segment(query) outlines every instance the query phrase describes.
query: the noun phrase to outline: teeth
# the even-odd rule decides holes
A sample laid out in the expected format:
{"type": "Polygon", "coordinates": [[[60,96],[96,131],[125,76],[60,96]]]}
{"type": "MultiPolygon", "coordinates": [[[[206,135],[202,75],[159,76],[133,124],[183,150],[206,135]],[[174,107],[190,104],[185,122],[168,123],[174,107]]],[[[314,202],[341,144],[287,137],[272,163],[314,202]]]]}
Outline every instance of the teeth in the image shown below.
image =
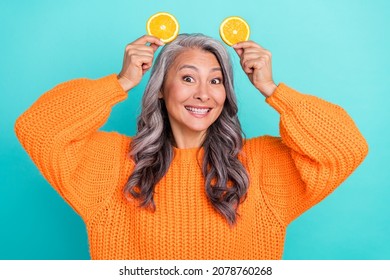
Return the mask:
{"type": "Polygon", "coordinates": [[[186,107],[186,109],[197,114],[205,114],[209,112],[210,110],[209,108],[201,109],[200,108],[186,107]]]}

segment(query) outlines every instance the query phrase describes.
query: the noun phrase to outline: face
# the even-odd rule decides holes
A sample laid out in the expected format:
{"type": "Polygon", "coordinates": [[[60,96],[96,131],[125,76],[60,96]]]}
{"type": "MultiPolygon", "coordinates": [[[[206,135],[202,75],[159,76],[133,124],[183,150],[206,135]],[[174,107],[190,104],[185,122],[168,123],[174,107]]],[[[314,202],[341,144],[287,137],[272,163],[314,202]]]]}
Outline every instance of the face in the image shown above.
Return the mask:
{"type": "MultiPolygon", "coordinates": [[[[168,114],[172,130],[176,143],[188,143],[192,140],[202,141],[208,128],[213,124],[222,112],[226,96],[223,80],[222,69],[216,57],[212,53],[198,49],[188,49],[178,55],[168,71],[164,85],[159,97],[164,99],[168,114]]],[[[198,146],[202,143],[197,143],[198,146]]]]}

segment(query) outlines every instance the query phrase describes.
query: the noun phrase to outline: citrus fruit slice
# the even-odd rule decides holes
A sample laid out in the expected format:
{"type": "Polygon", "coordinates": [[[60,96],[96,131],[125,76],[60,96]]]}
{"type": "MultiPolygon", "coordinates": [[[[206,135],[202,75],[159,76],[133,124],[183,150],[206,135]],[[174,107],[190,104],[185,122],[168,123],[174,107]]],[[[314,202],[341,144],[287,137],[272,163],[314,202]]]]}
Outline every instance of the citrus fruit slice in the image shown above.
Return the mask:
{"type": "Polygon", "coordinates": [[[179,32],[179,24],[176,18],[172,15],[168,13],[164,12],[160,12],[151,16],[148,20],[146,25],[147,33],[154,36],[158,38],[165,43],[173,41],[177,36],[179,32]]]}
{"type": "Polygon", "coordinates": [[[220,26],[220,35],[222,39],[227,45],[231,46],[239,42],[243,41],[247,41],[249,38],[250,33],[250,29],[248,24],[243,18],[236,16],[232,16],[225,19],[224,19],[220,26]]]}

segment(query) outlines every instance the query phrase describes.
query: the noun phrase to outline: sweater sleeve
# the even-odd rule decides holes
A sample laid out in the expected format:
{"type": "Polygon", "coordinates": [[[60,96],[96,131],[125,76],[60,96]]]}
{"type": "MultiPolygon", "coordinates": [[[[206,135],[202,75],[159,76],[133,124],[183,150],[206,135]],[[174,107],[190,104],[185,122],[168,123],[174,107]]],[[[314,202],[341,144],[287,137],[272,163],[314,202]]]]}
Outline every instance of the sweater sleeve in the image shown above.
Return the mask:
{"type": "Polygon", "coordinates": [[[16,120],[15,129],[17,137],[40,171],[47,180],[59,193],[84,219],[91,213],[102,200],[107,191],[105,187],[114,182],[117,171],[117,164],[112,162],[113,158],[119,154],[121,139],[120,134],[97,131],[108,119],[113,105],[125,99],[128,94],[120,87],[115,74],[97,80],[83,79],[77,79],[60,84],[44,94],[25,112],[16,120]]]}
{"type": "Polygon", "coordinates": [[[281,139],[269,137],[263,145],[262,160],[262,183],[265,188],[266,197],[271,207],[281,221],[286,225],[306,210],[322,200],[346,179],[358,166],[368,153],[368,145],[352,120],[342,108],[311,95],[302,94],[281,83],[272,95],[265,100],[280,113],[280,133],[281,139]]]}

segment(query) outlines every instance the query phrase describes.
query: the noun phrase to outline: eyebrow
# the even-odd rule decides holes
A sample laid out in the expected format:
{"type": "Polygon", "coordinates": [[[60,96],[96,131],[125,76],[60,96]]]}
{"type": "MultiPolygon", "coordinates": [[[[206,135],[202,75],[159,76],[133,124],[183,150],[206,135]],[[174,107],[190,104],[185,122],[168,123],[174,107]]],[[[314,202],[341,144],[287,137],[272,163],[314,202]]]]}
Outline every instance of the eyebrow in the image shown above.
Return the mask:
{"type": "MultiPolygon", "coordinates": [[[[196,66],[185,64],[186,65],[182,65],[178,70],[179,71],[186,68],[192,69],[198,72],[199,72],[199,70],[196,66]]],[[[216,68],[212,68],[210,72],[222,71],[221,67],[214,67],[216,68]]]]}

